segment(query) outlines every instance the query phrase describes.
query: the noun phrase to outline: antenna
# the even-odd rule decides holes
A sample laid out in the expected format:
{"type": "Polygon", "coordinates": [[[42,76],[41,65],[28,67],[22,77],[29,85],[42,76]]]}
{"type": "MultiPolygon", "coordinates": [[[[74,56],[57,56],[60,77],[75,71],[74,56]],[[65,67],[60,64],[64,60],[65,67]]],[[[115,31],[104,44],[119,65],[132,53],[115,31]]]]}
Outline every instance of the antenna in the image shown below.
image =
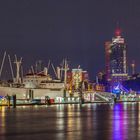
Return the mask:
{"type": "Polygon", "coordinates": [[[116,26],[118,29],[120,26],[120,25],[119,21],[117,21],[116,26]]]}
{"type": "Polygon", "coordinates": [[[120,27],[119,21],[117,21],[116,26],[115,32],[115,36],[121,36],[121,33],[122,31],[120,27]]]}
{"type": "Polygon", "coordinates": [[[132,70],[132,75],[135,74],[135,69],[136,65],[134,59],[131,64],[132,70]]]}

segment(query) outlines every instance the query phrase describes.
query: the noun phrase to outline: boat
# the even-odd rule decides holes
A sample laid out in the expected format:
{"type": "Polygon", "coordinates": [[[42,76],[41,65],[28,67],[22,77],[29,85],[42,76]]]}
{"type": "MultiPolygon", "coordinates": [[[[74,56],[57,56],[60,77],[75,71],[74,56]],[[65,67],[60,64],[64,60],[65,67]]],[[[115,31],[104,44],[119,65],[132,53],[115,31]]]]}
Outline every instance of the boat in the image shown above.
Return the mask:
{"type": "MultiPolygon", "coordinates": [[[[46,66],[43,71],[39,72],[36,73],[33,68],[32,66],[31,69],[24,77],[20,76],[20,72],[22,60],[22,58],[21,58],[18,60],[15,54],[15,59],[14,63],[16,64],[16,77],[14,77],[14,75],[11,60],[9,55],[8,54],[9,62],[10,66],[12,75],[12,81],[8,82],[5,82],[1,81],[0,86],[0,97],[3,97],[8,95],[11,96],[16,95],[16,98],[20,100],[28,100],[39,99],[43,100],[47,97],[56,100],[65,96],[64,92],[66,88],[66,78],[67,68],[65,67],[63,67],[61,70],[58,66],[57,69],[57,73],[55,70],[55,73],[57,77],[57,79],[53,79],[48,73],[48,69],[46,66]],[[62,70],[64,70],[64,80],[62,81],[60,77],[61,71],[62,70]]],[[[6,58],[6,53],[4,53],[4,54],[0,70],[0,75],[1,77],[2,69],[4,64],[5,56],[6,58]]],[[[63,64],[65,65],[63,66],[67,66],[67,64],[63,64]]],[[[54,70],[54,66],[52,64],[53,68],[54,70]]],[[[66,63],[66,59],[65,62],[66,63]]]]}

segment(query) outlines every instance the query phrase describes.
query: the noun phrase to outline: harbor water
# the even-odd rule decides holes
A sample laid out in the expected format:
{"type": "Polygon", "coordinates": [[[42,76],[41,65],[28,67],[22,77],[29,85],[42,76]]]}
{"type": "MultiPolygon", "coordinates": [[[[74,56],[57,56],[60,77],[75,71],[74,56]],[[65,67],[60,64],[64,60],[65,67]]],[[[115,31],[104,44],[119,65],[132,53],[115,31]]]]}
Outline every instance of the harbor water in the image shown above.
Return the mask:
{"type": "Polygon", "coordinates": [[[17,106],[16,108],[0,107],[0,140],[37,140],[41,139],[50,140],[86,140],[84,139],[91,140],[133,140],[140,140],[140,103],[130,102],[132,103],[127,103],[117,103],[116,104],[104,103],[84,104],[81,106],[78,104],[71,104],[47,105],[37,106],[39,105],[31,106],[17,106]]]}

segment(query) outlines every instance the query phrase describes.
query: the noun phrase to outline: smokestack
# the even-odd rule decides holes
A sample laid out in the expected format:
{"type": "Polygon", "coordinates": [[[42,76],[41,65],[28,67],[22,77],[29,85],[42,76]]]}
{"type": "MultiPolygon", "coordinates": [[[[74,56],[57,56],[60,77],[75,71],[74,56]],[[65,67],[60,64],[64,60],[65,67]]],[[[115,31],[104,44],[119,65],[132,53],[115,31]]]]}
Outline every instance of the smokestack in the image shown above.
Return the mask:
{"type": "Polygon", "coordinates": [[[48,75],[48,70],[46,66],[44,69],[44,75],[48,76],[46,75],[48,75]]]}
{"type": "Polygon", "coordinates": [[[57,78],[60,79],[60,67],[57,67],[57,78]]]}

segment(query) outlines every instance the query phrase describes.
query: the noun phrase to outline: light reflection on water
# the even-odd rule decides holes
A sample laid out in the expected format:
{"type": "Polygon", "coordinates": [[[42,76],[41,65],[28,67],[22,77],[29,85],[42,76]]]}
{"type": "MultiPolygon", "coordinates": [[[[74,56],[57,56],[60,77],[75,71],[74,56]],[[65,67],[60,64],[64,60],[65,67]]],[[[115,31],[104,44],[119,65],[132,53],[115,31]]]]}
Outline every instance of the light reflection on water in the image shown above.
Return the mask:
{"type": "Polygon", "coordinates": [[[36,140],[36,139],[40,138],[40,135],[43,135],[43,138],[51,139],[64,140],[62,139],[70,140],[74,139],[79,140],[84,139],[91,139],[118,140],[133,139],[135,140],[140,139],[140,103],[118,103],[116,104],[85,104],[82,106],[76,104],[44,106],[24,107],[18,107],[15,109],[8,109],[5,107],[0,108],[0,123],[1,127],[0,132],[0,138],[2,135],[5,139],[8,134],[8,138],[13,138],[15,139],[20,137],[20,139],[28,138],[36,140]]]}
{"type": "Polygon", "coordinates": [[[5,121],[5,109],[7,108],[3,107],[0,107],[0,133],[4,134],[5,132],[5,124],[6,126],[5,121]]]}
{"type": "Polygon", "coordinates": [[[140,134],[140,104],[138,107],[139,112],[138,110],[138,129],[137,129],[140,134]]]}
{"type": "Polygon", "coordinates": [[[123,140],[124,139],[123,136],[124,138],[126,128],[125,128],[124,124],[125,126],[124,121],[124,112],[120,110],[122,110],[122,104],[117,104],[114,106],[113,117],[113,124],[112,129],[113,127],[113,134],[112,132],[113,138],[115,140],[120,140],[118,139],[123,140]]]}
{"type": "Polygon", "coordinates": [[[140,131],[138,131],[136,130],[140,127],[139,118],[138,113],[139,115],[139,106],[140,104],[138,103],[126,103],[122,104],[116,104],[114,107],[112,116],[113,118],[112,122],[113,120],[112,127],[113,131],[112,135],[112,139],[115,140],[122,139],[120,140],[127,139],[140,139],[138,138],[140,135],[140,131]]]}

